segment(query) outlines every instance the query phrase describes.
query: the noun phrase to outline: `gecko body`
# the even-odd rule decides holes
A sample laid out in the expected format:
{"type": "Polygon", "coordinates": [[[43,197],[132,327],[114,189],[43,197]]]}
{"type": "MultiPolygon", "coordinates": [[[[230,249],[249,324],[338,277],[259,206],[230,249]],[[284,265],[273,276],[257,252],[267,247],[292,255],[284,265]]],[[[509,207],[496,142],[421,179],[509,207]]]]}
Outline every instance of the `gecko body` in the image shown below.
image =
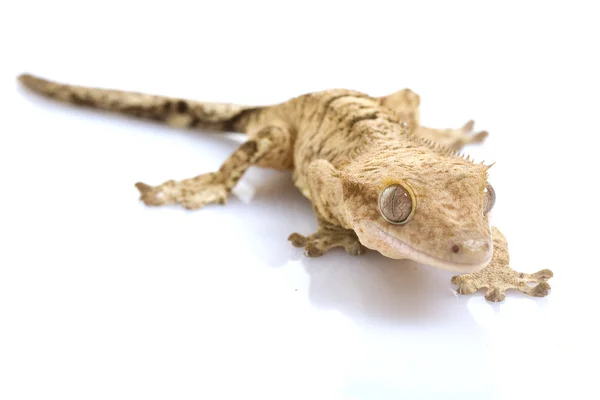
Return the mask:
{"type": "Polygon", "coordinates": [[[197,209],[212,203],[225,204],[232,189],[250,166],[290,170],[295,184],[303,195],[311,201],[318,223],[318,231],[310,235],[292,233],[289,238],[293,245],[304,248],[306,256],[321,256],[331,248],[341,247],[354,256],[371,249],[393,259],[408,259],[464,274],[451,278],[461,294],[469,294],[486,287],[486,300],[503,301],[507,289],[513,288],[529,295],[541,297],[548,294],[551,271],[542,270],[532,274],[515,272],[509,266],[507,243],[501,232],[489,224],[489,214],[495,203],[495,191],[487,181],[488,165],[474,162],[458,153],[464,144],[484,141],[487,132],[473,132],[472,120],[460,129],[430,129],[419,124],[419,95],[407,89],[381,97],[373,97],[357,91],[337,89],[305,94],[276,105],[260,107],[201,102],[113,90],[62,84],[23,74],[19,79],[29,89],[52,98],[77,105],[98,108],[162,122],[178,127],[245,133],[248,140],[231,154],[218,171],[178,181],[172,180],[153,186],[140,182],[136,184],[143,202],[150,206],[177,203],[189,209],[197,209]]]}

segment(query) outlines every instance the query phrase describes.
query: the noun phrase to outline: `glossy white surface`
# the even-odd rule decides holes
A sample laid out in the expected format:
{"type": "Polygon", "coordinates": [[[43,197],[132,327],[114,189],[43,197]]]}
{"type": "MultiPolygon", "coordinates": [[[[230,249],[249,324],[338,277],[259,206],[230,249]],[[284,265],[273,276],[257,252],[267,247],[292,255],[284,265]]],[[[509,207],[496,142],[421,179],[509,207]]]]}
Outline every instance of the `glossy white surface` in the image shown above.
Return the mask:
{"type": "Polygon", "coordinates": [[[111,1],[87,3],[55,0],[2,3],[0,12],[3,54],[0,69],[0,399],[441,399],[516,399],[528,397],[593,398],[597,358],[598,206],[599,64],[596,49],[600,33],[591,4],[573,2],[563,8],[545,3],[413,4],[309,5],[179,2],[160,3],[111,1]],[[215,170],[242,138],[173,130],[156,124],[73,108],[36,97],[17,87],[14,77],[24,71],[63,81],[215,101],[268,105],[308,91],[344,86],[379,96],[408,86],[422,95],[422,123],[437,127],[457,127],[472,118],[491,134],[484,146],[467,149],[477,160],[496,161],[490,177],[498,196],[492,218],[509,239],[513,268],[529,272],[544,268],[554,270],[551,296],[537,300],[512,292],[502,304],[486,303],[482,293],[459,297],[450,283],[451,272],[388,259],[373,252],[357,259],[336,250],[319,259],[307,259],[285,240],[291,232],[310,233],[316,228],[310,205],[295,189],[287,173],[252,169],[243,179],[230,203],[190,213],[178,207],[144,208],[133,185],[138,180],[153,184],[215,170]]]}

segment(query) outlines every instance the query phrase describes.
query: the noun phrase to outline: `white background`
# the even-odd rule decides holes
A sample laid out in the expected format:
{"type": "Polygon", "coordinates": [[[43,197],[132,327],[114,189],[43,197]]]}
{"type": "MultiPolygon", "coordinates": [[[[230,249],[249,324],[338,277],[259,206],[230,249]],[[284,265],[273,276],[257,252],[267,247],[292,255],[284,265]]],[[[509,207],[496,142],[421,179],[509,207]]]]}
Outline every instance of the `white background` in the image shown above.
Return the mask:
{"type": "Polygon", "coordinates": [[[0,85],[0,399],[414,399],[423,398],[498,399],[552,396],[589,399],[597,394],[598,328],[598,191],[599,27],[594,2],[480,2],[298,3],[273,2],[25,1],[2,2],[0,13],[1,44],[0,85]],[[373,252],[357,259],[336,250],[319,259],[307,259],[285,240],[291,232],[311,233],[316,226],[309,203],[296,191],[287,173],[253,169],[246,175],[226,207],[214,206],[192,213],[179,207],[147,208],[139,201],[134,182],[159,183],[217,169],[241,139],[172,129],[156,124],[74,108],[39,98],[18,87],[14,77],[25,71],[69,83],[125,89],[212,101],[265,105],[315,90],[344,87],[380,96],[409,86],[422,96],[422,122],[433,127],[457,127],[472,118],[491,134],[484,146],[467,149],[477,160],[496,161],[490,179],[498,194],[493,220],[508,237],[514,269],[530,272],[549,267],[555,272],[550,296],[539,300],[511,292],[502,304],[487,303],[481,294],[457,296],[448,271],[387,259],[373,252]]]}

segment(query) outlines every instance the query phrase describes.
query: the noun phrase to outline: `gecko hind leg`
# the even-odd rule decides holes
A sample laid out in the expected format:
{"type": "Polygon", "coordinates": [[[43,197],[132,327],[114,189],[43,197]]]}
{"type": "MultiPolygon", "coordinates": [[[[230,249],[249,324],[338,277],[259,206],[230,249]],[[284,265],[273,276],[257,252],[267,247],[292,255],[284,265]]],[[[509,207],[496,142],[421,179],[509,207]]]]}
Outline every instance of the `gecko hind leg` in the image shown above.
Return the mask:
{"type": "Polygon", "coordinates": [[[457,292],[461,294],[471,294],[482,288],[486,288],[487,290],[485,297],[488,301],[497,302],[504,300],[506,289],[516,289],[530,296],[539,297],[543,297],[547,295],[551,287],[547,282],[553,275],[552,271],[545,269],[532,274],[526,273],[522,273],[512,270],[509,266],[509,258],[506,239],[498,229],[493,227],[494,252],[492,260],[488,266],[477,272],[459,276],[454,276],[451,281],[454,284],[458,285],[457,292]]]}
{"type": "Polygon", "coordinates": [[[248,168],[254,164],[265,164],[262,160],[272,153],[277,155],[286,154],[288,149],[281,149],[282,146],[289,146],[289,136],[285,130],[279,127],[270,126],[261,130],[250,140],[244,143],[227,158],[218,171],[199,175],[195,177],[179,181],[169,180],[157,186],[153,186],[140,182],[135,185],[141,193],[140,200],[149,206],[156,206],[179,203],[187,209],[197,209],[209,204],[225,204],[231,191],[248,168]]]}
{"type": "Polygon", "coordinates": [[[404,89],[383,97],[378,98],[381,104],[395,111],[401,120],[407,124],[410,131],[416,135],[434,142],[452,150],[460,150],[465,144],[479,143],[484,141],[488,135],[487,131],[473,132],[474,124],[473,120],[468,121],[462,128],[456,129],[434,129],[421,126],[420,119],[420,96],[409,89],[404,89]]]}
{"type": "Polygon", "coordinates": [[[363,255],[366,251],[366,247],[361,244],[357,236],[353,230],[347,229],[333,225],[320,218],[318,220],[319,225],[317,231],[313,235],[306,236],[296,233],[291,234],[287,239],[296,247],[303,247],[305,250],[305,255],[309,257],[317,257],[323,255],[330,249],[336,247],[343,247],[350,255],[363,255]]]}

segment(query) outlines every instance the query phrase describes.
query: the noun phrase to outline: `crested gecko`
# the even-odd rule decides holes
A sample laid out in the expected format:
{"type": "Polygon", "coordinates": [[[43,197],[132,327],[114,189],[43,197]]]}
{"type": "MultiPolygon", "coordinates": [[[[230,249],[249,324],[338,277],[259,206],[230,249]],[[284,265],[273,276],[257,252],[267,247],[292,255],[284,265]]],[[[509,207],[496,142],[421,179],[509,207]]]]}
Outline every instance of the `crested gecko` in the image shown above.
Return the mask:
{"type": "Polygon", "coordinates": [[[420,124],[418,95],[407,88],[386,96],[374,97],[357,91],[337,89],[305,94],[276,105],[258,107],[193,101],[139,93],[61,84],[23,73],[18,81],[33,91],[64,102],[107,110],[162,122],[177,127],[247,134],[247,140],[229,156],[218,170],[178,181],[170,180],[155,186],[140,182],[136,183],[142,201],[149,206],[178,203],[187,209],[198,209],[209,204],[225,204],[232,189],[251,165],[291,171],[294,184],[312,204],[318,223],[318,230],[309,236],[293,232],[288,239],[294,246],[303,248],[307,257],[321,256],[331,248],[340,247],[352,255],[359,255],[370,249],[394,259],[407,259],[460,273],[451,280],[460,294],[471,294],[482,288],[487,289],[485,298],[490,301],[503,301],[506,289],[516,289],[528,295],[542,297],[548,294],[550,287],[547,280],[554,275],[547,269],[532,273],[521,273],[510,269],[506,238],[498,229],[490,226],[489,216],[495,202],[495,191],[487,180],[487,172],[491,165],[476,163],[459,152],[463,145],[483,141],[488,132],[473,132],[473,120],[459,129],[431,129],[420,124]]]}

